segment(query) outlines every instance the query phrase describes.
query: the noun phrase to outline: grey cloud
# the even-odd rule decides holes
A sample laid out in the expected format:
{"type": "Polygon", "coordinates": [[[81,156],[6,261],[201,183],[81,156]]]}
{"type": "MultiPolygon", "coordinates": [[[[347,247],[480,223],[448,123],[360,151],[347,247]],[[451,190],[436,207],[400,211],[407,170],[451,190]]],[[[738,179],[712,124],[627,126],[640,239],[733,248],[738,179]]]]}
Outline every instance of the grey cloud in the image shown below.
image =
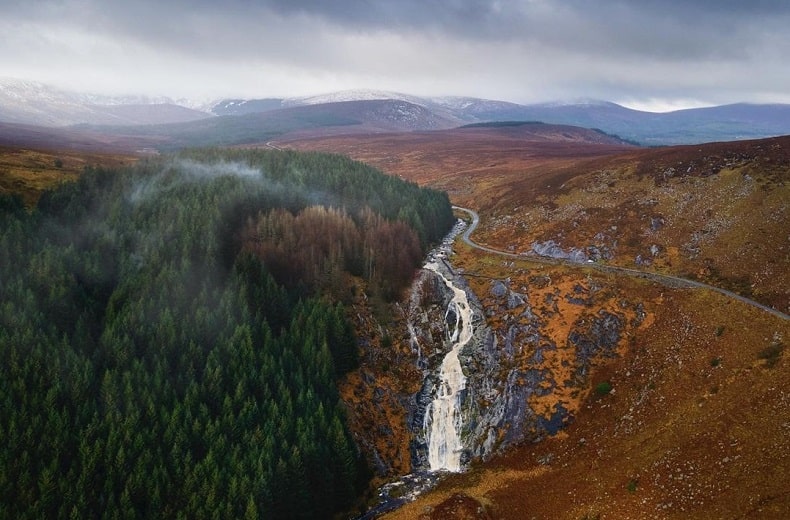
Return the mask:
{"type": "MultiPolygon", "coordinates": [[[[781,38],[788,25],[770,24],[778,18],[790,22],[790,2],[782,0],[710,0],[706,1],[674,0],[567,0],[563,1],[541,0],[347,0],[339,2],[316,0],[227,0],[223,1],[85,0],[54,0],[39,2],[11,0],[6,11],[23,19],[48,19],[54,23],[79,26],[88,31],[113,34],[144,42],[195,52],[221,52],[230,47],[238,55],[252,55],[268,51],[259,45],[276,45],[286,39],[281,35],[307,27],[323,27],[350,33],[403,32],[475,42],[488,41],[521,44],[540,42],[544,45],[581,52],[601,51],[618,55],[643,55],[664,58],[722,56],[752,45],[768,31],[781,38]],[[292,31],[282,29],[293,24],[292,31]]],[[[301,46],[311,46],[312,33],[300,38],[301,46]]]]}
{"type": "Polygon", "coordinates": [[[239,57],[283,53],[282,49],[266,48],[284,44],[316,49],[309,54],[321,54],[323,41],[316,37],[316,27],[347,33],[395,32],[470,42],[499,42],[523,45],[535,42],[558,49],[584,53],[602,52],[612,56],[654,56],[660,59],[718,58],[742,54],[762,41],[783,38],[788,24],[765,23],[778,18],[790,23],[790,2],[764,0],[742,1],[616,0],[599,1],[501,0],[386,0],[382,1],[354,0],[331,2],[316,0],[268,0],[184,1],[158,2],[149,0],[129,1],[69,0],[42,4],[56,7],[61,17],[70,9],[74,15],[63,22],[81,24],[85,29],[118,34],[140,41],[190,52],[218,54],[231,50],[239,57]],[[312,31],[302,35],[301,30],[312,31]]]}
{"type": "MultiPolygon", "coordinates": [[[[135,0],[0,0],[0,29],[25,26],[46,33],[57,30],[104,39],[129,52],[117,58],[130,74],[144,74],[147,66],[134,53],[142,49],[173,63],[172,69],[189,68],[193,78],[237,67],[246,69],[227,82],[251,77],[250,69],[272,70],[278,68],[303,77],[334,77],[350,83],[355,77],[376,88],[404,88],[411,84],[426,88],[458,88],[445,94],[507,93],[510,99],[524,101],[533,96],[572,95],[610,97],[680,95],[702,99],[744,97],[750,92],[762,92],[761,96],[790,92],[790,75],[783,56],[790,54],[790,2],[783,0],[361,0],[332,1],[318,0],[135,0]]],[[[25,39],[26,52],[21,52],[22,40],[0,39],[0,69],[22,54],[31,63],[36,52],[25,39]]],[[[49,59],[43,42],[40,60],[44,67],[49,59]]]]}

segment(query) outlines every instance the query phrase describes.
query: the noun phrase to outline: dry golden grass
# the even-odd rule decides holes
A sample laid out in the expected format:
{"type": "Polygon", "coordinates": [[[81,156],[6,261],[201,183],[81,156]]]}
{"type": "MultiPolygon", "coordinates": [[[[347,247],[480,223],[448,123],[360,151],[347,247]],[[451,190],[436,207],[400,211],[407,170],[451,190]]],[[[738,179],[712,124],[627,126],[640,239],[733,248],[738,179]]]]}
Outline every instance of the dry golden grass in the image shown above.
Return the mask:
{"type": "Polygon", "coordinates": [[[529,128],[469,128],[445,131],[326,137],[278,143],[286,148],[325,151],[344,154],[372,165],[387,173],[419,183],[447,191],[454,203],[482,210],[496,207],[510,196],[513,184],[526,175],[541,184],[561,184],[566,168],[598,157],[627,152],[633,148],[602,137],[592,132],[580,129],[576,131],[550,125],[540,125],[539,133],[529,128]]]}
{"type": "Polygon", "coordinates": [[[533,242],[553,240],[565,248],[607,247],[614,255],[608,262],[634,268],[638,256],[649,264],[639,268],[690,277],[734,291],[785,312],[790,312],[790,214],[790,137],[750,141],[673,147],[654,150],[566,140],[552,141],[553,133],[545,139],[492,129],[467,129],[463,130],[390,135],[348,136],[289,142],[284,146],[343,153],[381,168],[385,172],[448,191],[453,202],[479,211],[482,225],[476,235],[477,241],[498,249],[520,252],[529,251],[533,242]]]}
{"type": "MultiPolygon", "coordinates": [[[[514,212],[511,220],[498,226],[489,224],[481,234],[481,240],[510,247],[517,251],[528,251],[534,241],[554,240],[566,247],[590,247],[607,248],[615,253],[610,263],[691,277],[740,293],[787,313],[790,309],[790,239],[788,235],[790,188],[790,158],[777,152],[764,157],[743,143],[737,143],[729,153],[743,156],[739,162],[722,160],[724,167],[714,173],[662,176],[670,168],[662,165],[650,176],[633,172],[651,160],[651,152],[627,161],[613,160],[571,180],[554,192],[547,192],[534,203],[514,212]],[[514,235],[513,228],[526,231],[514,235]]],[[[787,149],[783,153],[790,152],[790,139],[776,141],[787,149]]],[[[717,150],[705,147],[703,153],[712,154],[717,150]]],[[[693,166],[679,166],[686,171],[693,166]]]]}
{"type": "Polygon", "coordinates": [[[20,194],[28,208],[34,206],[42,192],[64,182],[71,182],[77,179],[87,165],[113,166],[128,164],[138,159],[131,155],[90,153],[66,150],[62,151],[52,150],[48,151],[0,147],[0,193],[20,194]]]}

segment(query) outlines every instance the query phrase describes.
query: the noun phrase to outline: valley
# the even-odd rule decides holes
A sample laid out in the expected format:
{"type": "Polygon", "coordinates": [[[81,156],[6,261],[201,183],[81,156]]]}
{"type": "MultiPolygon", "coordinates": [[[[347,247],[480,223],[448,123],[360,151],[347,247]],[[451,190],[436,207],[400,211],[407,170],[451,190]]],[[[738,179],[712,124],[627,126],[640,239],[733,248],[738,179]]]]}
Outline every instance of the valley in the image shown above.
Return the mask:
{"type": "MultiPolygon", "coordinates": [[[[243,146],[231,135],[234,157],[266,157],[268,161],[304,161],[287,171],[301,183],[330,183],[313,152],[333,152],[373,166],[415,189],[414,184],[445,191],[467,228],[418,272],[409,291],[391,288],[409,283],[403,265],[416,265],[421,236],[441,234],[430,207],[386,207],[392,218],[415,231],[385,223],[363,212],[348,214],[320,207],[258,216],[239,231],[246,250],[258,256],[279,280],[299,280],[348,305],[347,317],[357,333],[358,361],[334,361],[346,367],[336,382],[349,435],[373,472],[366,503],[373,505],[372,488],[404,475],[444,468],[439,484],[385,518],[781,518],[790,507],[790,495],[783,481],[788,468],[786,343],[790,333],[790,247],[788,229],[790,137],[645,149],[599,131],[563,125],[519,122],[412,131],[389,125],[380,104],[358,104],[316,112],[297,106],[269,129],[258,114],[245,116],[256,138],[243,146]],[[370,109],[364,133],[354,119],[365,105],[370,109]],[[383,248],[379,254],[359,249],[372,239],[383,248]],[[395,245],[399,236],[409,236],[407,248],[395,245]],[[353,276],[338,267],[349,257],[349,265],[353,276]],[[343,230],[357,239],[334,239],[343,230]]],[[[86,166],[113,170],[134,164],[141,171],[168,158],[149,151],[187,143],[163,127],[148,128],[146,136],[75,129],[44,131],[5,125],[9,143],[1,155],[3,194],[17,193],[30,209],[47,189],[81,178],[86,166]]],[[[342,161],[342,170],[368,175],[359,164],[342,161]]],[[[353,193],[360,185],[344,181],[332,186],[353,193]]],[[[345,506],[360,514],[366,507],[345,497],[345,506]]],[[[213,144],[214,127],[196,135],[213,144]]],[[[240,169],[214,165],[223,176],[240,169]]],[[[284,511],[294,505],[275,502],[284,511]]]]}
{"type": "Polygon", "coordinates": [[[5,1],[0,25],[0,518],[408,520],[788,520],[790,507],[790,0],[739,2],[524,0],[231,1],[222,2],[5,1]]]}
{"type": "Polygon", "coordinates": [[[447,191],[456,205],[473,208],[483,217],[476,242],[513,254],[552,254],[567,257],[574,251],[579,259],[688,278],[735,292],[787,314],[790,307],[790,273],[787,268],[790,245],[787,238],[790,137],[763,140],[653,149],[639,149],[589,141],[589,137],[578,135],[573,139],[551,126],[533,138],[524,127],[517,130],[453,131],[392,136],[351,136],[280,142],[281,146],[339,152],[376,166],[386,172],[447,191]]]}
{"type": "MultiPolygon", "coordinates": [[[[468,468],[386,518],[782,518],[790,506],[782,475],[786,472],[787,365],[783,354],[790,328],[787,316],[789,138],[651,150],[619,148],[615,145],[563,145],[562,137],[542,148],[536,138],[505,136],[500,132],[470,135],[461,130],[392,136],[344,136],[277,142],[277,146],[340,152],[375,165],[393,175],[448,190],[453,202],[479,211],[481,224],[471,237],[482,249],[456,239],[449,261],[466,278],[491,331],[501,365],[497,381],[510,380],[508,374],[541,374],[526,402],[534,422],[520,425],[524,436],[504,451],[495,450],[468,468]],[[585,345],[605,345],[605,317],[623,324],[609,352],[580,365],[585,345]],[[542,420],[560,419],[566,427],[548,436],[542,420]],[[758,306],[705,286],[703,282],[758,302],[758,306]],[[697,239],[699,251],[684,245],[697,239]],[[659,245],[659,255],[650,253],[651,244],[659,245]],[[580,263],[568,262],[575,252],[580,263]]],[[[479,347],[461,357],[467,378],[479,371],[479,347]]],[[[507,385],[489,396],[488,407],[516,391],[507,385]]]]}

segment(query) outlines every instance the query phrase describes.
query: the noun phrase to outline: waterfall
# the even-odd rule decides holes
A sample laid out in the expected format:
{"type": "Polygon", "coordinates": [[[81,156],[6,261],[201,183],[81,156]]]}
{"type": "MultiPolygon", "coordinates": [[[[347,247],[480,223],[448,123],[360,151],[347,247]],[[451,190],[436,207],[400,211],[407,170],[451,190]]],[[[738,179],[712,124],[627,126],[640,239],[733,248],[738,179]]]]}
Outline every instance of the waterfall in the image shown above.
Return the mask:
{"type": "Polygon", "coordinates": [[[445,323],[451,310],[455,313],[455,323],[449,335],[449,339],[453,344],[452,348],[446,355],[442,363],[439,376],[439,386],[435,397],[425,415],[424,424],[428,434],[428,457],[431,471],[443,470],[457,472],[461,470],[461,454],[463,447],[460,436],[462,421],[460,410],[461,394],[465,387],[466,379],[463,373],[458,355],[461,349],[471,340],[473,333],[471,309],[465,291],[454,285],[440,270],[438,264],[430,262],[424,266],[438,275],[453,293],[453,297],[445,314],[445,323]]]}

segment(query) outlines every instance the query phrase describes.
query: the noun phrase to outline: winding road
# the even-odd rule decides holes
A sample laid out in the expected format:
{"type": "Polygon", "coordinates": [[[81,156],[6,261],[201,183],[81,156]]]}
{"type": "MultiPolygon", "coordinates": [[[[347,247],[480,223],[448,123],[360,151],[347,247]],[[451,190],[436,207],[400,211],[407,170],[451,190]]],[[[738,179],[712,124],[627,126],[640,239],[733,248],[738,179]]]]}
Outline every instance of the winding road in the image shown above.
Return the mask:
{"type": "Polygon", "coordinates": [[[481,245],[473,241],[470,237],[480,223],[479,215],[473,210],[453,205],[454,209],[462,211],[471,216],[472,222],[462,235],[462,240],[471,247],[490,253],[511,258],[516,258],[545,264],[584,267],[596,270],[600,272],[610,273],[651,280],[674,288],[699,288],[714,291],[752,306],[786,320],[790,319],[787,314],[737,294],[731,291],[696,281],[669,275],[643,271],[630,268],[594,263],[581,264],[569,261],[538,256],[511,253],[481,245]]]}

